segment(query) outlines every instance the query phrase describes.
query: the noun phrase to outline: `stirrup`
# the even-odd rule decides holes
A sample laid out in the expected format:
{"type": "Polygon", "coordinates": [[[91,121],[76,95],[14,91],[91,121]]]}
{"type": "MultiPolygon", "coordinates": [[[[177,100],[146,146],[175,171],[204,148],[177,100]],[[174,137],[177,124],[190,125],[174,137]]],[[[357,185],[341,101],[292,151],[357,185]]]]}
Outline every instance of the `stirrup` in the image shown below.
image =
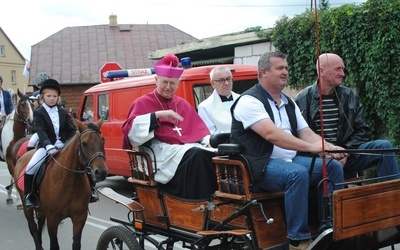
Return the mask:
{"type": "Polygon", "coordinates": [[[31,199],[31,194],[26,195],[24,196],[24,200],[25,206],[28,210],[35,209],[38,207],[31,199]]]}
{"type": "Polygon", "coordinates": [[[95,189],[93,187],[91,190],[91,194],[90,203],[93,203],[99,201],[99,198],[97,193],[95,189]]]}

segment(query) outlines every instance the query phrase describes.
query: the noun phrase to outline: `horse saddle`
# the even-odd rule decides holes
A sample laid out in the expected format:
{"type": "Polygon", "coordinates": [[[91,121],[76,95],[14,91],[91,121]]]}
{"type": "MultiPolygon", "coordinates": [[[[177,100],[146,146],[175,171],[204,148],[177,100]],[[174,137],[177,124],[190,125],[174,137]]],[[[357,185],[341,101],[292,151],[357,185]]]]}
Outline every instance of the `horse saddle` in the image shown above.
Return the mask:
{"type": "Polygon", "coordinates": [[[33,183],[33,189],[32,191],[36,193],[40,184],[44,177],[46,171],[50,163],[53,159],[49,156],[52,156],[47,154],[45,159],[39,167],[34,176],[33,183]]]}
{"type": "MultiPolygon", "coordinates": [[[[44,161],[41,164],[35,174],[33,180],[32,194],[33,194],[37,195],[40,184],[42,181],[47,170],[50,165],[50,164],[53,159],[54,158],[50,157],[52,155],[46,155],[46,157],[44,161]]],[[[20,177],[19,178],[18,185],[23,191],[24,189],[24,179],[25,171],[21,171],[20,177]]],[[[56,155],[58,153],[57,151],[56,155]]]]}

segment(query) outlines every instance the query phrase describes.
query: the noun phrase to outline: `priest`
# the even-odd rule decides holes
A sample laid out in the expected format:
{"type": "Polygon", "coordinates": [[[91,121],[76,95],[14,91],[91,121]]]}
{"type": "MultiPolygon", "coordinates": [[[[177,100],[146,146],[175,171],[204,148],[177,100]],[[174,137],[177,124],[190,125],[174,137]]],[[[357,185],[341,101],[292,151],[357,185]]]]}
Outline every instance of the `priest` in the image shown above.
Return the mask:
{"type": "Polygon", "coordinates": [[[210,96],[198,105],[198,114],[203,120],[207,126],[211,134],[226,133],[231,133],[231,123],[232,121],[230,109],[234,102],[240,95],[232,91],[233,87],[233,79],[231,70],[226,66],[220,65],[212,69],[210,73],[210,83],[214,90],[210,96]]]}
{"type": "Polygon", "coordinates": [[[172,195],[189,199],[208,199],[217,188],[217,183],[212,158],[216,155],[214,149],[207,147],[210,134],[208,128],[191,105],[184,99],[175,95],[183,69],[178,67],[179,61],[175,55],[169,54],[162,59],[156,62],[154,67],[156,75],[156,89],[150,93],[140,97],[132,103],[127,119],[123,125],[122,130],[124,136],[123,143],[123,149],[130,149],[134,146],[149,145],[141,148],[152,156],[154,151],[155,158],[153,162],[157,169],[155,180],[160,183],[161,190],[172,195]]]}

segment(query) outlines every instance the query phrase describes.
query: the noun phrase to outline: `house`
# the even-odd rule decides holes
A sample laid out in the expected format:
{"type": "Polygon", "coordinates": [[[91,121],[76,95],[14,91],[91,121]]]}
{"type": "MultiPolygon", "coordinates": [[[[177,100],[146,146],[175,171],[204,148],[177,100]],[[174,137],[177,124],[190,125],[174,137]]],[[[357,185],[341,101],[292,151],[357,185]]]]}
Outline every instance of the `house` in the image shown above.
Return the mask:
{"type": "Polygon", "coordinates": [[[217,64],[257,64],[259,58],[264,52],[276,50],[269,37],[260,37],[257,32],[250,29],[244,31],[221,35],[183,44],[178,44],[169,48],[164,48],[152,51],[149,54],[149,58],[154,60],[159,58],[168,53],[172,53],[176,55],[180,58],[186,57],[190,57],[192,61],[192,66],[199,66],[217,64]]]}
{"type": "Polygon", "coordinates": [[[148,53],[154,50],[171,47],[179,44],[197,41],[198,39],[168,24],[117,24],[117,15],[109,15],[109,25],[97,25],[91,26],[69,27],[63,29],[32,46],[31,51],[30,86],[34,86],[34,79],[37,73],[45,72],[60,82],[63,100],[66,108],[70,108],[77,110],[83,92],[90,87],[100,83],[99,69],[107,62],[116,62],[122,67],[127,69],[153,67],[154,62],[148,58],[148,53]]]}
{"type": "Polygon", "coordinates": [[[165,54],[172,53],[176,54],[179,58],[190,57],[194,66],[229,63],[240,64],[256,64],[260,55],[266,51],[275,49],[268,38],[258,36],[257,32],[251,29],[244,31],[202,39],[198,39],[167,24],[117,24],[117,15],[109,15],[109,25],[101,25],[74,27],[67,27],[36,44],[32,46],[31,55],[30,85],[34,85],[34,78],[37,73],[45,72],[60,82],[62,90],[62,97],[65,103],[65,107],[77,110],[81,95],[85,90],[94,85],[100,83],[99,69],[107,62],[117,62],[122,68],[129,69],[153,67],[154,61],[162,58],[165,54]]]}
{"type": "Polygon", "coordinates": [[[3,89],[10,91],[15,104],[17,99],[16,93],[18,88],[22,93],[30,92],[32,90],[28,86],[28,78],[23,76],[23,72],[26,64],[26,60],[20,52],[5,33],[1,27],[0,30],[0,74],[3,79],[3,89]]]}

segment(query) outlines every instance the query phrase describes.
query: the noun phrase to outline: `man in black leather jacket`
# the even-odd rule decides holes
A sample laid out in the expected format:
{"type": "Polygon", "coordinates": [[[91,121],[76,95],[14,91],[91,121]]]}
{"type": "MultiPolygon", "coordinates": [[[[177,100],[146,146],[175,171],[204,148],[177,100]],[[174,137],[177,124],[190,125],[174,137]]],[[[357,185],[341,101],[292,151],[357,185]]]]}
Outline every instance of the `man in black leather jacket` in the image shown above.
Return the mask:
{"type": "MultiPolygon", "coordinates": [[[[392,144],[386,140],[380,140],[370,141],[371,131],[365,120],[363,113],[363,108],[356,93],[351,89],[341,86],[343,78],[345,77],[343,60],[338,55],[330,53],[320,55],[317,66],[321,88],[323,104],[322,103],[324,130],[324,136],[326,140],[338,146],[349,149],[364,149],[393,148],[392,144]]],[[[377,165],[377,176],[385,176],[398,174],[399,170],[396,158],[392,152],[392,156],[386,157],[375,155],[350,154],[349,156],[342,159],[338,159],[344,167],[345,176],[352,176],[355,172],[367,169],[377,165]]],[[[321,127],[319,107],[320,98],[318,85],[315,83],[300,92],[295,96],[295,101],[299,107],[303,116],[312,130],[318,134],[321,134],[321,127]]],[[[396,179],[400,176],[394,176],[388,179],[396,179]]]]}

